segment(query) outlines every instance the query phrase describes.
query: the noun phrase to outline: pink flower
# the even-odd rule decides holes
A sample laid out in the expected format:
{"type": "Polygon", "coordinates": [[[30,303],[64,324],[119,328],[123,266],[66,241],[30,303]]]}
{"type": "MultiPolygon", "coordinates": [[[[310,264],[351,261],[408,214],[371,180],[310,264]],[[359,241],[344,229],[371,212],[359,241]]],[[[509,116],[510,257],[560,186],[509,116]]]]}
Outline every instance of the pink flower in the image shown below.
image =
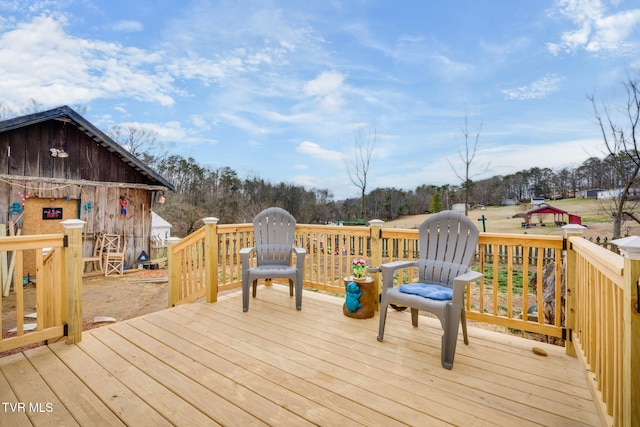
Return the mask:
{"type": "Polygon", "coordinates": [[[357,278],[361,278],[365,277],[366,265],[366,260],[364,259],[353,259],[352,262],[352,274],[357,278]]]}

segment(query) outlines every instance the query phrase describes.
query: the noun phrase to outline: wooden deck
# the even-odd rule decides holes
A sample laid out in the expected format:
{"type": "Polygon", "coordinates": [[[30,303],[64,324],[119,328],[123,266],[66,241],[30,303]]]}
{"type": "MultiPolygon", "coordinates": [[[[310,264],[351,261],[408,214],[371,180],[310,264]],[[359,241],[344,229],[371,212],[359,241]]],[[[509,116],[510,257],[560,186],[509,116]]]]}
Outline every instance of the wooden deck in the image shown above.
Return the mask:
{"type": "Polygon", "coordinates": [[[384,343],[376,342],[378,316],[361,321],[342,315],[342,299],[305,291],[302,311],[297,312],[285,286],[260,287],[247,313],[242,313],[240,292],[223,295],[216,304],[192,303],[86,332],[80,345],[52,344],[0,359],[0,426],[49,425],[155,425],[329,425],[391,426],[395,425],[588,426],[601,425],[586,384],[585,375],[577,359],[565,356],[564,349],[486,330],[470,328],[470,346],[459,341],[454,370],[448,371],[440,366],[440,330],[433,318],[421,318],[421,327],[412,329],[409,312],[389,312],[384,343]],[[547,358],[532,354],[533,345],[547,350],[547,358]]]}

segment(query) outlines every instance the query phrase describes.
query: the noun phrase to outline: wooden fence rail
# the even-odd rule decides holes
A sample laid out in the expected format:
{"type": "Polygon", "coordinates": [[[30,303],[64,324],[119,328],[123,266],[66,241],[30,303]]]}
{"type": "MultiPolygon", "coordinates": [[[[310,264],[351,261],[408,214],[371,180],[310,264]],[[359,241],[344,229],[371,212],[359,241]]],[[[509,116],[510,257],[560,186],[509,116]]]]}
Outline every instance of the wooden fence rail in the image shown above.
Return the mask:
{"type": "Polygon", "coordinates": [[[640,426],[640,410],[637,403],[640,399],[640,316],[637,310],[637,285],[640,275],[640,259],[624,258],[603,247],[594,244],[580,237],[571,236],[569,242],[567,273],[568,279],[568,305],[576,308],[568,313],[567,323],[572,337],[567,349],[570,354],[575,354],[581,358],[589,373],[588,377],[595,400],[601,403],[601,411],[605,425],[640,426]]]}
{"type": "MultiPolygon", "coordinates": [[[[10,318],[15,327],[15,333],[0,337],[0,352],[14,349],[20,347],[59,339],[66,336],[68,344],[80,341],[82,332],[81,291],[82,272],[81,229],[85,222],[77,220],[62,221],[66,234],[16,236],[0,237],[0,253],[12,251],[15,258],[15,271],[12,284],[15,296],[15,310],[10,318]],[[35,258],[36,308],[35,330],[27,328],[24,321],[26,313],[25,308],[23,282],[23,259],[26,252],[33,253],[35,258]],[[46,249],[48,254],[42,253],[46,249]]],[[[5,331],[2,319],[2,309],[0,304],[0,330],[5,331]]]]}

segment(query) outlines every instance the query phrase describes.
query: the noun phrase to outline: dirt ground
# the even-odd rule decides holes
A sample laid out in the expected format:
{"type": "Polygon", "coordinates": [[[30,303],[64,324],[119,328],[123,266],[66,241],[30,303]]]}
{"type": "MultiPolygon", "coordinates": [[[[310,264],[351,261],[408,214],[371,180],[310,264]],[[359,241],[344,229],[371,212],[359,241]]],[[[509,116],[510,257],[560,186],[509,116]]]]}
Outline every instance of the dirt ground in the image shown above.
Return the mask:
{"type": "MultiPolygon", "coordinates": [[[[113,276],[105,277],[101,274],[88,274],[83,279],[82,300],[83,330],[91,329],[106,324],[106,322],[95,322],[96,318],[107,317],[120,321],[157,311],[167,308],[168,298],[167,269],[152,270],[140,269],[142,270],[126,271],[123,276],[113,276]]],[[[9,296],[2,299],[2,321],[3,337],[10,337],[16,335],[7,331],[16,326],[16,295],[12,288],[9,296]]],[[[31,283],[24,286],[25,314],[35,313],[36,289],[36,283],[31,283]]],[[[23,321],[27,324],[34,321],[27,318],[23,321]]]]}
{"type": "Polygon", "coordinates": [[[118,321],[140,316],[167,308],[168,297],[167,276],[167,269],[151,270],[142,269],[127,273],[122,276],[109,276],[97,275],[85,277],[83,281],[83,321],[90,321],[99,316],[114,317],[118,321]]]}

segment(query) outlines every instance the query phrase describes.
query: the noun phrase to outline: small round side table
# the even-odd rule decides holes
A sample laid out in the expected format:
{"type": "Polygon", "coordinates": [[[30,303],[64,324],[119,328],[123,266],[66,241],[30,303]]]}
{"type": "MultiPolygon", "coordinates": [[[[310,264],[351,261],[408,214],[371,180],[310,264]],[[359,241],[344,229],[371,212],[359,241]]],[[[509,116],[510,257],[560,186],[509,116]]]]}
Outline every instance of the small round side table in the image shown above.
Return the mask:
{"type": "Polygon", "coordinates": [[[359,300],[362,306],[352,313],[347,309],[346,304],[343,304],[343,314],[346,316],[359,319],[364,319],[373,317],[375,312],[375,290],[374,281],[372,277],[356,278],[349,276],[343,278],[345,288],[348,283],[352,282],[356,283],[362,293],[359,300]]]}

